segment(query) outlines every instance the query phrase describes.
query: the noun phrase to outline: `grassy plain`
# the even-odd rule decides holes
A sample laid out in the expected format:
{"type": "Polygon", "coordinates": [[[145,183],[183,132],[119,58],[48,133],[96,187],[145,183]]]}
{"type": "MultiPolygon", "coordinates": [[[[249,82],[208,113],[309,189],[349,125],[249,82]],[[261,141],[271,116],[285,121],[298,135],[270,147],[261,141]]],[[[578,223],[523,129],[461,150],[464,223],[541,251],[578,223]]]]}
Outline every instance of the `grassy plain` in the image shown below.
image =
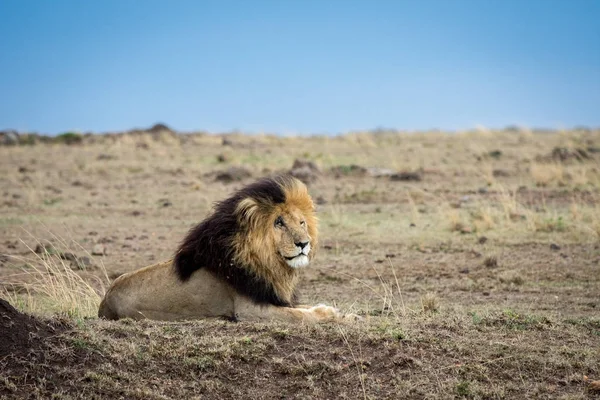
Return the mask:
{"type": "Polygon", "coordinates": [[[492,131],[483,128],[467,132],[445,133],[358,132],[334,137],[281,137],[266,135],[177,135],[161,132],[87,137],[72,145],[47,143],[0,147],[0,296],[21,310],[34,315],[39,323],[58,327],[55,333],[38,339],[34,331],[24,350],[0,355],[0,397],[5,398],[278,398],[549,398],[582,399],[600,396],[600,130],[534,131],[523,129],[492,131]],[[119,274],[171,257],[186,231],[209,213],[212,204],[253,179],[272,173],[289,171],[296,159],[310,160],[320,168],[308,186],[318,205],[322,246],[314,263],[304,271],[300,286],[302,303],[327,303],[364,316],[362,324],[308,326],[200,321],[177,323],[97,320],[94,315],[104,289],[119,274]],[[223,180],[222,172],[229,172],[233,181],[223,180]]]}

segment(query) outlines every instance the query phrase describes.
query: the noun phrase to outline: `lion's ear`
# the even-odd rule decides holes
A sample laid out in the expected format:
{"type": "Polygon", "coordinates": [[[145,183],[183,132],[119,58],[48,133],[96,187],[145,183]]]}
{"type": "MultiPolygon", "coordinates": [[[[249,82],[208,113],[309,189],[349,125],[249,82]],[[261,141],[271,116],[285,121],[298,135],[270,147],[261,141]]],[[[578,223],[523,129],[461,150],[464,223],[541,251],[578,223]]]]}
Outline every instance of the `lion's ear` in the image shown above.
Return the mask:
{"type": "Polygon", "coordinates": [[[236,207],[236,211],[238,222],[242,225],[246,226],[252,223],[252,221],[256,220],[259,210],[259,206],[258,202],[254,199],[248,197],[241,200],[236,207]]]}

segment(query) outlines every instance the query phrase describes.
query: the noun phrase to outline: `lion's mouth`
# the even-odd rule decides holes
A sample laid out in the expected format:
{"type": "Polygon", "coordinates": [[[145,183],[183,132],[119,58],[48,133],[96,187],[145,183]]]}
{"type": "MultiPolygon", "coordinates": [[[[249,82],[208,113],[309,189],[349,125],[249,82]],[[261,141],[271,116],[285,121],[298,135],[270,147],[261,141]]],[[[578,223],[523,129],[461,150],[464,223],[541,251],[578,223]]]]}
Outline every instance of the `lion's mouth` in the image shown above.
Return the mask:
{"type": "Polygon", "coordinates": [[[290,267],[295,268],[299,268],[307,266],[309,264],[309,260],[308,256],[302,253],[301,253],[296,256],[290,257],[284,256],[286,262],[290,267]]]}

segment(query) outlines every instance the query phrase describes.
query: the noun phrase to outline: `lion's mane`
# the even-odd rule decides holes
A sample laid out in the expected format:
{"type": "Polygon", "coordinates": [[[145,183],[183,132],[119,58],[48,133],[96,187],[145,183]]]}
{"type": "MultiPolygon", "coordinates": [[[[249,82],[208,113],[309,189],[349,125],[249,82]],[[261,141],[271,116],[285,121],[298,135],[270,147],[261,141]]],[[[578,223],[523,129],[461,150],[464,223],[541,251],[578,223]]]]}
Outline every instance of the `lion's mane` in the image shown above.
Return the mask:
{"type": "MultiPolygon", "coordinates": [[[[290,307],[296,303],[297,297],[296,289],[297,275],[296,270],[288,266],[278,253],[272,238],[273,223],[277,217],[276,207],[295,207],[301,211],[305,219],[313,248],[317,247],[318,228],[312,200],[304,184],[291,176],[284,175],[260,180],[241,189],[228,198],[216,204],[213,213],[195,227],[191,229],[177,250],[174,260],[174,266],[180,280],[186,282],[199,268],[204,268],[228,283],[239,293],[247,296],[256,303],[290,307]]],[[[313,258],[313,250],[309,257],[313,258]]]]}

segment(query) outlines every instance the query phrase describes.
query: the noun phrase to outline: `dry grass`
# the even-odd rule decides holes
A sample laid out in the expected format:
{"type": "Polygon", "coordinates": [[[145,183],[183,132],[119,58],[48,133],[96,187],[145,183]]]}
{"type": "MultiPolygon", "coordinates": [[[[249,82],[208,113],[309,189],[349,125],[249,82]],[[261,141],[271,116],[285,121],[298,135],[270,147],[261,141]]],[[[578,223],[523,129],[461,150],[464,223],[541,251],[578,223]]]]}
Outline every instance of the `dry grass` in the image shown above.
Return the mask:
{"type": "MultiPolygon", "coordinates": [[[[105,291],[105,284],[109,282],[104,266],[100,266],[105,279],[92,275],[83,276],[75,270],[86,268],[77,264],[77,260],[66,260],[64,254],[74,254],[69,251],[59,251],[53,246],[38,241],[38,249],[42,248],[41,253],[27,246],[31,253],[31,257],[13,257],[13,261],[24,264],[22,271],[4,280],[3,285],[0,289],[0,296],[7,299],[22,312],[39,315],[51,315],[55,313],[75,318],[95,317],[102,297],[105,291]]],[[[66,246],[66,242],[62,239],[54,236],[57,241],[66,246]]]]}
{"type": "Polygon", "coordinates": [[[563,186],[566,184],[565,174],[563,166],[559,164],[543,164],[533,163],[530,168],[531,176],[537,186],[544,187],[548,186],[552,184],[563,186]]]}
{"type": "Polygon", "coordinates": [[[60,159],[52,146],[0,148],[0,203],[0,254],[0,279],[6,291],[0,294],[30,313],[67,315],[72,325],[69,332],[32,347],[27,357],[11,357],[0,362],[0,398],[34,398],[276,398],[593,398],[589,383],[600,379],[599,277],[600,208],[597,158],[567,162],[547,161],[555,147],[580,148],[599,145],[600,131],[543,133],[522,128],[506,131],[481,128],[459,134],[379,132],[328,137],[288,138],[265,135],[194,135],[183,138],[144,134],[98,139],[95,143],[60,148],[60,159]],[[247,167],[255,177],[290,168],[295,158],[309,158],[320,166],[323,175],[309,187],[318,204],[322,244],[313,266],[302,273],[302,303],[327,303],[364,316],[362,324],[302,326],[204,321],[173,323],[128,320],[113,322],[80,318],[94,315],[107,278],[169,257],[188,228],[207,214],[213,202],[223,198],[245,182],[216,182],[213,174],[235,164],[247,167]],[[401,170],[423,170],[423,181],[392,181],[385,177],[332,176],[330,167],[354,165],[401,170]],[[57,253],[87,254],[97,242],[106,245],[108,253],[94,260],[100,269],[78,270],[57,253]],[[31,249],[50,242],[54,249],[35,254],[31,249]],[[22,241],[22,227],[32,233],[22,241]],[[228,155],[219,163],[218,154],[228,155]]]}

